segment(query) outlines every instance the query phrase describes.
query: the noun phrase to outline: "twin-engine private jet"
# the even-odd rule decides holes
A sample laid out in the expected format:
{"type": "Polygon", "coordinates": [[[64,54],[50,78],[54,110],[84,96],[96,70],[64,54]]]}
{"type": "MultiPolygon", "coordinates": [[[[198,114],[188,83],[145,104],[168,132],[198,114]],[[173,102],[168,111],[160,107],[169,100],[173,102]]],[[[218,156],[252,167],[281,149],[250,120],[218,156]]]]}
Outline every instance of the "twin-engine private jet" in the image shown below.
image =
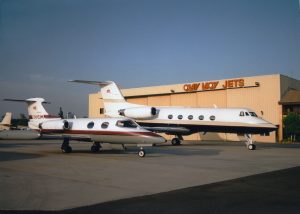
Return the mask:
{"type": "Polygon", "coordinates": [[[174,107],[170,106],[160,107],[149,106],[127,103],[117,85],[111,81],[100,82],[94,81],[74,80],[70,80],[70,82],[82,83],[96,85],[100,87],[100,91],[104,104],[106,115],[112,117],[122,116],[134,119],[136,122],[144,128],[151,131],[164,133],[177,136],[171,140],[173,145],[177,145],[181,144],[182,136],[200,132],[206,133],[207,132],[232,133],[243,134],[247,140],[246,145],[249,150],[255,150],[256,146],[253,142],[252,138],[252,134],[258,134],[267,135],[278,128],[276,126],[257,116],[252,110],[245,108],[204,108],[174,107]]]}
{"type": "Polygon", "coordinates": [[[93,118],[71,119],[62,119],[57,116],[50,116],[44,108],[42,104],[45,103],[43,98],[32,98],[25,100],[19,100],[5,99],[9,101],[27,102],[28,106],[28,112],[30,120],[28,125],[32,129],[37,130],[42,134],[53,134],[63,136],[64,138],[61,148],[63,153],[68,153],[72,152],[72,148],[69,144],[69,141],[73,139],[86,140],[94,142],[91,148],[91,152],[98,152],[101,147],[101,143],[120,144],[124,146],[124,144],[134,144],[141,148],[138,154],[140,157],[144,157],[146,153],[143,147],[149,146],[166,142],[164,138],[159,135],[142,128],[133,120],[126,118],[93,118]]]}

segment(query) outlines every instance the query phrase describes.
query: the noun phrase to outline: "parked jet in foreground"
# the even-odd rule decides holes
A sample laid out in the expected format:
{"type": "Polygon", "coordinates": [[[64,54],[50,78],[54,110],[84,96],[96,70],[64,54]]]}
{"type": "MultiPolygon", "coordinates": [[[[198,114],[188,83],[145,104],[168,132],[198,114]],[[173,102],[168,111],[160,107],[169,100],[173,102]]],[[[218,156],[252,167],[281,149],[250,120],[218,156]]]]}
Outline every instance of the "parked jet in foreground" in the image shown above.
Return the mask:
{"type": "Polygon", "coordinates": [[[32,98],[25,100],[19,100],[5,99],[11,101],[20,101],[28,103],[28,112],[30,120],[28,125],[32,129],[39,130],[43,134],[58,134],[64,137],[64,140],[61,147],[63,153],[69,153],[73,151],[69,143],[70,139],[79,139],[88,140],[94,142],[91,148],[91,152],[98,152],[101,147],[100,143],[123,144],[136,144],[140,149],[138,155],[142,157],[146,156],[143,147],[166,142],[164,138],[159,135],[142,128],[132,120],[127,118],[96,118],[68,119],[62,119],[59,117],[49,115],[43,106],[44,100],[43,98],[32,98]]]}
{"type": "Polygon", "coordinates": [[[112,117],[121,116],[132,118],[140,125],[146,129],[156,132],[160,132],[176,136],[178,137],[172,139],[172,144],[175,145],[181,144],[182,136],[200,132],[213,132],[232,133],[243,134],[247,140],[246,145],[249,150],[255,150],[256,147],[252,139],[252,134],[262,134],[267,135],[272,131],[276,130],[278,128],[270,123],[258,117],[252,110],[244,108],[199,108],[177,107],[168,106],[166,107],[157,107],[134,104],[126,102],[121,92],[115,83],[111,81],[102,82],[78,80],[71,80],[70,82],[82,83],[96,85],[100,87],[105,109],[105,114],[112,117]]]}
{"type": "Polygon", "coordinates": [[[9,130],[11,125],[11,123],[12,113],[10,112],[6,112],[6,113],[3,119],[0,124],[0,131],[5,130],[9,130]]]}

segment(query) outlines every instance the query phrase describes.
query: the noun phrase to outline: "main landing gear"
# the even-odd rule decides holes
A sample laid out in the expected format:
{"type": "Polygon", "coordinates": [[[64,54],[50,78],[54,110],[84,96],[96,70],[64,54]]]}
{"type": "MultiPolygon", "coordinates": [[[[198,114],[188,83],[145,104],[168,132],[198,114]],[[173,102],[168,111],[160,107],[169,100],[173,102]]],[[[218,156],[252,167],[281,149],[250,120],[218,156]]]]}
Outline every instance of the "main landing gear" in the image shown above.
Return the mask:
{"type": "Polygon", "coordinates": [[[245,145],[246,143],[247,148],[250,150],[255,150],[256,149],[256,145],[254,144],[253,143],[252,135],[250,134],[246,134],[244,135],[246,139],[245,145]]]}
{"type": "Polygon", "coordinates": [[[69,144],[69,138],[64,138],[63,142],[61,146],[61,149],[63,153],[71,153],[72,152],[72,148],[69,144]]]}
{"type": "Polygon", "coordinates": [[[181,143],[183,139],[184,138],[180,135],[178,135],[178,136],[172,139],[171,142],[173,146],[177,145],[181,145],[181,143]]]}
{"type": "Polygon", "coordinates": [[[94,152],[95,153],[100,151],[101,146],[99,142],[94,142],[92,146],[91,147],[91,152],[94,152]]]}

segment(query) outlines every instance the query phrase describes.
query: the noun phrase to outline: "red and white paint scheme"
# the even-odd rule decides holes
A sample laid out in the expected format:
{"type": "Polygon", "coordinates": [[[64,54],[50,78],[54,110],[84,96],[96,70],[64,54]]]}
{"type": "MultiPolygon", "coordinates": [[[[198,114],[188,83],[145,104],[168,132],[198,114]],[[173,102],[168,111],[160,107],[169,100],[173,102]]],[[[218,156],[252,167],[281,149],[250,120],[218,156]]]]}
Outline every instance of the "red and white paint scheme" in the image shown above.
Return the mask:
{"type": "Polygon", "coordinates": [[[158,107],[140,105],[126,102],[118,86],[113,81],[99,82],[95,81],[71,80],[70,82],[82,83],[96,85],[100,87],[106,115],[112,117],[122,116],[131,118],[144,128],[156,132],[160,132],[172,135],[176,135],[178,137],[172,139],[172,144],[177,145],[181,144],[182,136],[200,132],[214,132],[231,133],[244,134],[246,140],[246,145],[249,150],[255,150],[256,147],[252,139],[252,134],[262,134],[266,135],[277,129],[277,127],[264,119],[258,117],[252,110],[245,108],[201,108],[179,107],[170,106],[158,107]]]}
{"type": "Polygon", "coordinates": [[[8,101],[13,101],[26,102],[28,105],[28,113],[30,116],[29,124],[31,129],[39,130],[41,134],[53,134],[63,136],[64,140],[61,147],[63,153],[69,153],[73,151],[69,143],[70,139],[80,139],[94,142],[91,148],[91,152],[98,152],[101,147],[101,143],[121,144],[124,148],[124,144],[136,144],[140,149],[138,155],[142,157],[146,156],[143,147],[149,146],[166,142],[164,138],[159,135],[142,128],[133,120],[126,118],[92,118],[70,119],[62,119],[56,116],[50,116],[42,105],[46,101],[42,98],[31,98],[24,100],[19,100],[5,99],[8,101]]]}

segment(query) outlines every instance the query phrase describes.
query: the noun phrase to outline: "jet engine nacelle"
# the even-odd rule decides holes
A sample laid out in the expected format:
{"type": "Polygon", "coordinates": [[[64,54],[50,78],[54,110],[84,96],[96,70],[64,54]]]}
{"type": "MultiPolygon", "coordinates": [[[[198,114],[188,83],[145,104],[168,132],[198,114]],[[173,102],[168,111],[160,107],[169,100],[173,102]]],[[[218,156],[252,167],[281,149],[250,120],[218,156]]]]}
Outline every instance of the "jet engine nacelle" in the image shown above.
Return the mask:
{"type": "Polygon", "coordinates": [[[69,130],[71,127],[71,123],[65,120],[60,120],[62,121],[50,121],[44,122],[41,124],[40,125],[40,129],[49,130],[69,130]]]}
{"type": "Polygon", "coordinates": [[[119,115],[124,116],[129,118],[138,119],[149,119],[153,118],[158,114],[158,110],[154,107],[133,107],[135,108],[131,108],[119,110],[119,115]]]}

